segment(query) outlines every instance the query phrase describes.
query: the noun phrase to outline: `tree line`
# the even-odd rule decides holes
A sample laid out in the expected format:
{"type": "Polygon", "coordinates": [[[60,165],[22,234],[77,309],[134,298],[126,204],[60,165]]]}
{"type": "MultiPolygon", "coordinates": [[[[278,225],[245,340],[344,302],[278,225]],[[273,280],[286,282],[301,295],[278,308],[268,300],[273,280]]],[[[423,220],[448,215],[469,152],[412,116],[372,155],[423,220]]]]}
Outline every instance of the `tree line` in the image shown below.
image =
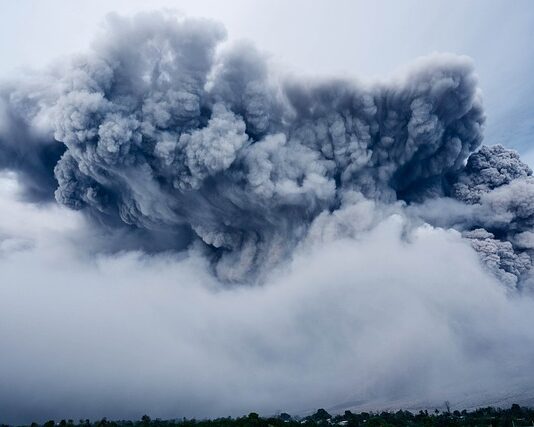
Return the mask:
{"type": "MultiPolygon", "coordinates": [[[[179,419],[163,420],[158,418],[154,419],[145,414],[139,421],[121,420],[110,421],[105,418],[96,421],[84,420],[62,420],[58,422],[50,420],[42,424],[34,423],[22,427],[338,427],[373,427],[422,426],[426,427],[465,426],[515,427],[534,426],[534,409],[513,404],[510,409],[491,408],[493,407],[480,408],[473,411],[451,411],[448,404],[445,411],[440,410],[412,412],[404,410],[395,411],[365,412],[354,413],[348,410],[341,414],[331,415],[323,408],[308,416],[303,417],[282,413],[275,416],[263,417],[254,412],[244,416],[235,418],[231,417],[198,420],[185,418],[179,419]]],[[[1,423],[0,427],[13,427],[1,423]]]]}

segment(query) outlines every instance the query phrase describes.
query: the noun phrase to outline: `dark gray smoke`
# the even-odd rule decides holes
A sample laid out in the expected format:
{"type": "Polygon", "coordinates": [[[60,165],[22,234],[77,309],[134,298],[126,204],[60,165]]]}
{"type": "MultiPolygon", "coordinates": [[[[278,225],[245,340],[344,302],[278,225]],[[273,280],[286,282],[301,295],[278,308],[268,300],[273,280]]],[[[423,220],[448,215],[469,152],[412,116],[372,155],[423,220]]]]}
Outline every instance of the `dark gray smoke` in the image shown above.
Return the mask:
{"type": "Polygon", "coordinates": [[[50,85],[56,82],[37,77],[37,82],[33,81],[33,77],[27,81],[22,81],[14,85],[5,85],[0,88],[0,169],[8,169],[17,171],[19,179],[24,184],[26,196],[32,200],[41,201],[49,199],[57,185],[53,171],[56,164],[66,149],[63,145],[54,140],[52,131],[44,116],[53,103],[57,99],[57,95],[50,90],[50,85]]]}
{"type": "Polygon", "coordinates": [[[526,164],[522,163],[517,153],[507,149],[500,145],[496,145],[491,147],[484,146],[478,151],[469,157],[466,167],[458,177],[456,182],[453,187],[453,193],[454,197],[467,203],[479,203],[483,194],[487,193],[496,188],[509,183],[516,179],[526,177],[531,175],[532,171],[526,164]]]}
{"type": "Polygon", "coordinates": [[[523,276],[530,281],[529,274],[532,262],[532,244],[531,231],[534,224],[534,182],[531,177],[533,171],[520,160],[518,154],[499,145],[491,147],[483,147],[477,152],[471,155],[464,170],[458,177],[453,187],[452,195],[459,200],[475,206],[474,217],[463,226],[478,227],[471,231],[464,232],[464,236],[472,240],[473,247],[480,253],[482,258],[503,282],[514,287],[523,276]]]}
{"type": "Polygon", "coordinates": [[[93,44],[92,52],[57,66],[37,83],[6,86],[1,92],[0,167],[18,171],[29,197],[40,200],[49,197],[70,208],[83,211],[104,227],[128,227],[139,236],[140,245],[148,250],[181,249],[200,241],[218,276],[225,281],[252,281],[282,259],[305,237],[312,221],[323,212],[334,212],[356,193],[385,205],[398,200],[428,210],[427,201],[453,197],[467,211],[455,223],[442,211],[438,222],[460,229],[499,278],[514,286],[529,274],[534,241],[534,189],[530,170],[515,153],[500,146],[480,148],[484,116],[472,62],[465,57],[438,55],[419,61],[407,76],[394,82],[368,86],[345,80],[314,81],[274,76],[262,55],[248,44],[221,45],[225,37],[224,27],[206,20],[177,19],[156,12],[129,19],[110,17],[106,35],[93,44]]]}

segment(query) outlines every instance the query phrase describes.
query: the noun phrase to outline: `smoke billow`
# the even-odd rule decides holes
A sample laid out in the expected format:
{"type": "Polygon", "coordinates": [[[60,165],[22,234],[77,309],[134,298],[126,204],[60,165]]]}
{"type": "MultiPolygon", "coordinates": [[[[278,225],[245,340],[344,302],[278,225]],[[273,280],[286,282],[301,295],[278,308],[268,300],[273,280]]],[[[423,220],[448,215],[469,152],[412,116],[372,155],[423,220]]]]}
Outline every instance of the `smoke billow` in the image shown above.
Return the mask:
{"type": "Polygon", "coordinates": [[[532,394],[534,338],[531,332],[534,241],[534,177],[515,152],[500,146],[481,146],[485,117],[471,59],[442,53],[419,60],[397,80],[369,85],[345,79],[298,78],[274,72],[263,54],[247,43],[225,43],[225,28],[211,21],[153,13],[127,18],[112,16],[88,53],[55,63],[49,70],[0,85],[0,168],[16,178],[25,203],[3,193],[0,214],[0,268],[8,279],[0,286],[0,305],[7,321],[0,323],[0,340],[6,349],[0,356],[0,411],[15,420],[56,415],[57,401],[65,402],[68,414],[132,416],[147,409],[163,416],[223,415],[250,410],[304,410],[318,406],[424,405],[449,399],[460,405],[502,402],[519,392],[527,400],[532,394]],[[36,315],[43,301],[56,308],[51,314],[36,315]],[[60,388],[44,392],[62,369],[60,388]],[[29,324],[15,322],[17,310],[26,312],[29,324]],[[39,355],[44,372],[32,366],[32,355],[39,355]],[[118,343],[113,340],[126,324],[131,325],[118,343]],[[20,399],[32,395],[33,413],[20,399]],[[96,342],[105,351],[89,358],[96,342]],[[8,213],[11,208],[21,213],[20,223],[8,213]],[[264,285],[227,287],[227,283],[264,285]],[[154,367],[155,348],[160,356],[154,367]],[[75,338],[80,331],[86,342],[75,338]]]}
{"type": "Polygon", "coordinates": [[[367,86],[344,80],[311,81],[274,76],[263,56],[246,43],[218,49],[225,36],[224,27],[205,20],[177,19],[161,14],[148,14],[129,19],[111,17],[105,34],[95,42],[92,51],[55,67],[39,84],[11,86],[3,90],[4,113],[0,165],[19,172],[30,196],[42,198],[47,194],[71,209],[82,210],[106,227],[129,227],[140,235],[137,245],[145,250],[184,249],[196,240],[201,241],[218,277],[231,282],[253,281],[284,259],[305,236],[310,224],[321,212],[337,210],[348,192],[358,192],[368,199],[389,203],[399,200],[417,204],[436,197],[449,197],[481,207],[473,224],[462,224],[467,238],[507,283],[513,286],[530,270],[530,248],[517,242],[529,236],[531,203],[524,192],[515,190],[521,180],[529,193],[531,171],[513,152],[502,147],[480,147],[484,117],[475,74],[470,59],[441,54],[419,61],[403,79],[390,83],[367,86]]]}
{"type": "Polygon", "coordinates": [[[2,149],[10,159],[13,144],[21,153],[21,161],[4,166],[21,171],[34,192],[51,194],[51,173],[58,182],[54,194],[59,203],[85,212],[107,226],[124,226],[161,233],[169,230],[175,235],[175,249],[190,245],[193,236],[204,243],[217,275],[227,281],[250,281],[283,259],[304,236],[312,220],[323,211],[337,210],[347,192],[358,191],[371,200],[414,202],[455,192],[461,199],[476,180],[473,175],[484,177],[470,161],[466,170],[464,161],[481,143],[484,117],[472,65],[467,58],[442,55],[420,61],[405,78],[393,83],[365,86],[344,80],[308,81],[273,76],[264,58],[252,46],[243,43],[217,50],[226,34],[221,26],[208,21],[185,19],[180,21],[161,14],[148,14],[131,19],[111,18],[105,35],[95,42],[92,51],[56,68],[41,89],[17,87],[4,91],[5,111],[27,126],[6,119],[8,130],[15,127],[24,129],[21,139],[45,121],[49,126],[42,137],[13,143],[9,132],[2,135],[2,149]]]}

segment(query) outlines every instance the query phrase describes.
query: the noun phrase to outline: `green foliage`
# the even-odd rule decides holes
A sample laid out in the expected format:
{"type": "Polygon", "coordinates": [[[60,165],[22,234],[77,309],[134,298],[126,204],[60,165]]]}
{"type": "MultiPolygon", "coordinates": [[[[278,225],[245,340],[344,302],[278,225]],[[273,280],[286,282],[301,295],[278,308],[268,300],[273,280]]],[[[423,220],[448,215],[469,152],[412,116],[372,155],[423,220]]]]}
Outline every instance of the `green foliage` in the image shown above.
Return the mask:
{"type": "MultiPolygon", "coordinates": [[[[396,412],[368,412],[355,413],[348,411],[338,415],[331,415],[326,410],[321,408],[311,415],[304,417],[293,417],[286,413],[270,417],[261,417],[258,413],[252,412],[246,416],[235,418],[230,417],[204,420],[188,419],[171,420],[151,419],[148,415],[144,415],[139,421],[109,421],[105,418],[93,421],[81,419],[77,424],[72,420],[62,420],[57,423],[51,420],[42,424],[34,423],[27,427],[316,427],[398,427],[402,426],[417,427],[457,427],[468,426],[513,427],[534,426],[534,409],[527,408],[514,404],[510,409],[480,408],[471,412],[455,410],[451,411],[448,401],[444,411],[420,411],[416,413],[400,410],[396,412]]],[[[0,427],[12,427],[2,424],[0,427]]]]}

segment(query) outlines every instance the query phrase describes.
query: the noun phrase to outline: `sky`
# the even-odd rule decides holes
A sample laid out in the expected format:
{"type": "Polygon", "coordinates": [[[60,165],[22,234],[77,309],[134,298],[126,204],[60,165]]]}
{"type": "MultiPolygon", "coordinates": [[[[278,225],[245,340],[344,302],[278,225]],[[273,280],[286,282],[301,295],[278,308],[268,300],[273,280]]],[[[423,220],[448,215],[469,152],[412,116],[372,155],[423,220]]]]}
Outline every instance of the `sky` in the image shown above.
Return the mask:
{"type": "Polygon", "coordinates": [[[528,164],[533,165],[534,61],[533,2],[439,1],[268,1],[0,1],[0,100],[0,423],[27,423],[52,419],[136,419],[147,413],[154,418],[209,417],[287,412],[302,415],[323,406],[330,411],[441,408],[447,400],[453,408],[534,403],[534,177],[516,153],[499,147],[477,149],[482,141],[517,149],[528,164]],[[217,24],[174,18],[172,14],[132,15],[155,9],[222,22],[229,40],[218,45],[223,33],[217,24]],[[110,12],[123,16],[103,23],[110,12]]]}
{"type": "Polygon", "coordinates": [[[28,0],[12,1],[2,0],[0,19],[0,51],[2,55],[1,75],[13,74],[20,67],[42,67],[59,56],[80,51],[88,46],[107,13],[131,14],[139,11],[163,8],[175,10],[187,15],[211,18],[225,23],[230,40],[243,39],[251,40],[285,70],[313,75],[343,75],[364,80],[386,78],[418,57],[437,52],[449,52],[468,55],[474,60],[484,98],[485,109],[487,114],[486,144],[499,143],[516,149],[534,161],[532,140],[534,107],[534,83],[531,78],[534,72],[534,5],[528,0],[510,2],[474,0],[468,1],[344,1],[254,1],[149,1],[82,1],[54,0],[45,2],[28,0]]]}

